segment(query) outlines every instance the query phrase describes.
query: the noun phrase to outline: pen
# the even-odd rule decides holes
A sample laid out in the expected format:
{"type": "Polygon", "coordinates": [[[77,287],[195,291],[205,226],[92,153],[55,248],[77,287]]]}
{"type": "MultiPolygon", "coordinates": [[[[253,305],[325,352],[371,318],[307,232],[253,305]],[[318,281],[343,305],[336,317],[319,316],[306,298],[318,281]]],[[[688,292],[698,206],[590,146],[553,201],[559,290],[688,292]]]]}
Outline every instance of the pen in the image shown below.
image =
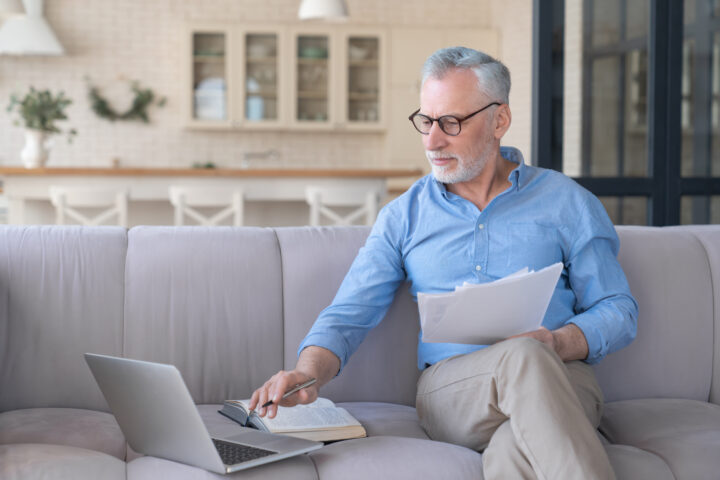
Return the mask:
{"type": "MultiPolygon", "coordinates": [[[[296,384],[293,388],[289,390],[283,395],[282,400],[297,392],[316,383],[316,378],[310,378],[309,380],[301,384],[296,384]]],[[[261,408],[265,408],[269,406],[275,402],[271,400],[263,404],[261,408]]]]}

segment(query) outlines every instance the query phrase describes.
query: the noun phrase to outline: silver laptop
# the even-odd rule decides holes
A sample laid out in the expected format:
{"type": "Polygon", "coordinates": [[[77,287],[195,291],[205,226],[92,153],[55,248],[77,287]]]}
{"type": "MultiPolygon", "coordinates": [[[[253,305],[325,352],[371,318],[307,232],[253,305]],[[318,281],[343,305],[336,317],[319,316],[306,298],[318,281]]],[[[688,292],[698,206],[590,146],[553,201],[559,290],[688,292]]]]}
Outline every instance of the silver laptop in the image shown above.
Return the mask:
{"type": "Polygon", "coordinates": [[[223,438],[212,438],[206,428],[179,372],[175,366],[87,353],[85,358],[118,423],[130,446],[137,452],[180,462],[223,474],[245,469],[302,454],[323,447],[322,443],[282,435],[267,433],[237,425],[237,433],[223,438]]]}

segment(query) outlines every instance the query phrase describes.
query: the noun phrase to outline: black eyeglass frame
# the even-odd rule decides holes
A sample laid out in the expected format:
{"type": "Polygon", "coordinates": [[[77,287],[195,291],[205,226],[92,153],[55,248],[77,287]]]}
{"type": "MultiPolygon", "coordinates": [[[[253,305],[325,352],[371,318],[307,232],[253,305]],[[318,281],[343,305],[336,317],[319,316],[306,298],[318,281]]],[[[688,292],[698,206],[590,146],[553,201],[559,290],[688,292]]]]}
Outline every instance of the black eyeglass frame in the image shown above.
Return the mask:
{"type": "Polygon", "coordinates": [[[420,113],[420,107],[408,117],[408,118],[416,130],[423,135],[428,135],[430,131],[426,132],[421,131],[415,123],[413,119],[417,116],[421,116],[430,121],[430,130],[434,122],[437,122],[441,130],[447,135],[452,136],[456,136],[460,134],[462,130],[462,123],[477,114],[492,106],[498,106],[503,105],[499,102],[492,102],[484,107],[462,118],[459,118],[453,115],[446,115],[436,118],[430,117],[420,113]],[[444,126],[444,120],[442,120],[447,118],[455,120],[458,124],[458,132],[453,134],[446,131],[444,126]]]}

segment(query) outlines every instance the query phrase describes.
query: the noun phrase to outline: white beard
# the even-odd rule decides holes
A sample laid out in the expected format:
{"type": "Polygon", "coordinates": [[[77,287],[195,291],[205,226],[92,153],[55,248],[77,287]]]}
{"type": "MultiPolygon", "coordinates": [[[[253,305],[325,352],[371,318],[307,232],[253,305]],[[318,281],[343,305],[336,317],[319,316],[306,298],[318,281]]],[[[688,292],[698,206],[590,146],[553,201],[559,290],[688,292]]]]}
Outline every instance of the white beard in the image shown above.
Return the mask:
{"type": "Polygon", "coordinates": [[[485,160],[481,158],[468,161],[457,155],[433,151],[426,151],[426,156],[432,168],[433,175],[438,182],[446,184],[451,184],[469,181],[478,176],[486,164],[485,160]],[[444,166],[439,166],[432,163],[432,159],[441,157],[448,158],[454,158],[457,163],[444,166]]]}

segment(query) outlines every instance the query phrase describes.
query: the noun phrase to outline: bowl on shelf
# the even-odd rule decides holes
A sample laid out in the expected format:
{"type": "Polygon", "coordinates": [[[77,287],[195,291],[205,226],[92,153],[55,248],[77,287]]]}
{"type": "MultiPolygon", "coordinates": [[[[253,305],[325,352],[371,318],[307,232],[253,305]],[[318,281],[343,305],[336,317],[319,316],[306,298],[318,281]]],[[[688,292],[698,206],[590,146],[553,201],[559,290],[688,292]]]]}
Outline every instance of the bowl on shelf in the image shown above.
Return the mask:
{"type": "Polygon", "coordinates": [[[260,43],[256,43],[248,45],[248,56],[251,58],[262,58],[271,57],[273,54],[271,47],[269,45],[260,43]]]}
{"type": "Polygon", "coordinates": [[[350,60],[364,60],[368,58],[370,51],[365,48],[353,45],[348,46],[348,53],[350,60]]]}

